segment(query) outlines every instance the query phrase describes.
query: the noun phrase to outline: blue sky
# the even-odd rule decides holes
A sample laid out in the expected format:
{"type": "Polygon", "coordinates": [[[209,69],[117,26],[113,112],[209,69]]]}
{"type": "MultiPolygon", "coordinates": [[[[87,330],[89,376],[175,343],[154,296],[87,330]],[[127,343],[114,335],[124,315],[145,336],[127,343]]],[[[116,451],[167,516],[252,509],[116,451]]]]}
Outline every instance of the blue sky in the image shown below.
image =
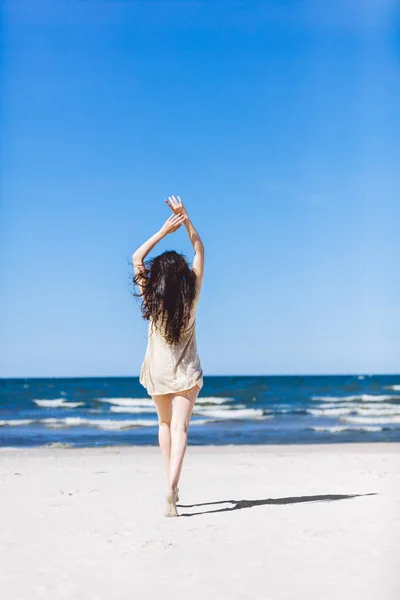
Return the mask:
{"type": "MultiPolygon", "coordinates": [[[[163,199],[170,194],[180,194],[206,245],[206,271],[198,317],[198,347],[205,374],[400,373],[399,183],[400,131],[400,83],[399,2],[394,0],[284,1],[189,1],[9,0],[3,3],[1,214],[0,377],[112,375],[138,375],[145,350],[147,326],[130,291],[128,260],[135,248],[160,227],[169,214],[163,199]]],[[[153,254],[172,247],[192,258],[190,243],[183,228],[156,247],[153,254]]]]}

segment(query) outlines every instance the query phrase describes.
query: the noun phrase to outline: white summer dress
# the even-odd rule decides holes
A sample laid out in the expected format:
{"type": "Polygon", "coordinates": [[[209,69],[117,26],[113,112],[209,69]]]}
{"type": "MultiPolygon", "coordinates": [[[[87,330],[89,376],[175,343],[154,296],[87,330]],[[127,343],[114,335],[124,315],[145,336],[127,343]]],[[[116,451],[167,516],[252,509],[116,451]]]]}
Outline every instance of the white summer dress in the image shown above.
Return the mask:
{"type": "Polygon", "coordinates": [[[175,393],[189,389],[196,385],[201,389],[203,385],[203,373],[197,350],[196,335],[196,316],[200,293],[198,292],[194,300],[188,325],[181,335],[180,342],[170,345],[168,344],[162,334],[163,329],[159,330],[155,328],[152,319],[149,320],[148,333],[148,341],[145,356],[141,368],[139,381],[146,388],[149,395],[175,393]]]}

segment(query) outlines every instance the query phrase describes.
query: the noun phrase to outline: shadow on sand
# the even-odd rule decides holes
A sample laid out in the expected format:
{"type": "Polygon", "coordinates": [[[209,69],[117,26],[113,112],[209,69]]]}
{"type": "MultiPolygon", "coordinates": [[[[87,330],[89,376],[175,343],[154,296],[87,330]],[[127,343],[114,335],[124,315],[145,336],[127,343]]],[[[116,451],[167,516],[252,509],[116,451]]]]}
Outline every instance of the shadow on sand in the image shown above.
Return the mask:
{"type": "Polygon", "coordinates": [[[207,510],[191,513],[180,513],[179,517],[190,517],[199,515],[238,510],[265,505],[279,505],[312,502],[326,502],[349,499],[358,497],[378,495],[375,493],[369,493],[367,494],[355,494],[347,495],[331,494],[308,496],[277,498],[271,498],[256,500],[230,500],[211,502],[189,505],[177,504],[178,507],[183,508],[193,508],[203,506],[222,504],[233,504],[233,506],[211,510],[207,510]]]}

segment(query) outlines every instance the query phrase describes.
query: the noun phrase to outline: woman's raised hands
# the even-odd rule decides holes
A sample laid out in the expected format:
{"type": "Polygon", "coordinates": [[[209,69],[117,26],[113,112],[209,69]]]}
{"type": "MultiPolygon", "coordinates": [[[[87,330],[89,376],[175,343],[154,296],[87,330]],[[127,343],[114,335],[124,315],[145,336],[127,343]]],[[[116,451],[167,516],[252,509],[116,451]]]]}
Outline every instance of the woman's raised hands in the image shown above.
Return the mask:
{"type": "Polygon", "coordinates": [[[164,235],[166,235],[174,232],[178,229],[187,218],[187,214],[176,214],[169,217],[159,231],[164,235]]]}
{"type": "Polygon", "coordinates": [[[166,203],[176,215],[184,215],[188,217],[186,209],[183,204],[181,198],[178,196],[169,196],[165,201],[166,203]]]}

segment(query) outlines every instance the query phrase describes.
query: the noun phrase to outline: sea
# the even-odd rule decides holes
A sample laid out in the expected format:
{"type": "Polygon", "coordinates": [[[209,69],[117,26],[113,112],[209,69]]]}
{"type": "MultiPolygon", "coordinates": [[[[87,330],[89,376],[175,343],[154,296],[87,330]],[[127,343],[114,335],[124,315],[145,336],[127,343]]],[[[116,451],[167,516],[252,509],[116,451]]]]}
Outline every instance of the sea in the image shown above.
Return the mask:
{"type": "MultiPolygon", "coordinates": [[[[205,376],[203,387],[195,404],[188,433],[188,444],[199,445],[285,444],[303,444],[377,442],[400,442],[400,375],[330,375],[326,376],[205,376]]],[[[103,377],[99,378],[66,378],[0,379],[0,448],[37,446],[86,447],[129,445],[158,445],[157,415],[152,401],[136,377],[103,377]]]]}

